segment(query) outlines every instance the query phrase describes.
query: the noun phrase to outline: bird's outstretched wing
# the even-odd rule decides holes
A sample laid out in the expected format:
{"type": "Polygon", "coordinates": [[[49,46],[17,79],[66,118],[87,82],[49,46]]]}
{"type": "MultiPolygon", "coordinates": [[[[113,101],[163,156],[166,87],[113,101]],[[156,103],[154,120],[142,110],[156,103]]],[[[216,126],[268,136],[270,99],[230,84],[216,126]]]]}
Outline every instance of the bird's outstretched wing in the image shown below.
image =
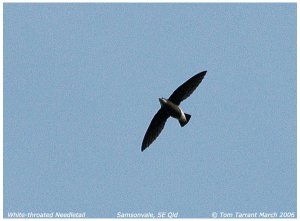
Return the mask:
{"type": "Polygon", "coordinates": [[[164,109],[161,108],[155,115],[152,120],[147,130],[143,140],[141,150],[144,151],[158,136],[161,132],[164,127],[165,123],[169,116],[164,109]]]}
{"type": "Polygon", "coordinates": [[[181,101],[182,101],[191,95],[193,92],[201,82],[203,79],[207,71],[203,71],[203,72],[197,74],[188,80],[176,89],[169,98],[168,100],[177,105],[179,105],[181,101]]]}

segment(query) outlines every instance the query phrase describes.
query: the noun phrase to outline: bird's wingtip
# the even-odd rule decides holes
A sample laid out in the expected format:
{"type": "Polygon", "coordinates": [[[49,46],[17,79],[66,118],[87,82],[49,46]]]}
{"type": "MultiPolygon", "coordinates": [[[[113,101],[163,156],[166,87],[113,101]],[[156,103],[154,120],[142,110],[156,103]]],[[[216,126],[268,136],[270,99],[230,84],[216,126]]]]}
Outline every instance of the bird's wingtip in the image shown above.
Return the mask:
{"type": "Polygon", "coordinates": [[[206,75],[207,71],[207,70],[200,72],[197,74],[195,75],[198,76],[201,77],[199,76],[204,77],[206,75]]]}
{"type": "Polygon", "coordinates": [[[207,70],[200,72],[199,74],[205,75],[207,72],[207,70]]]}

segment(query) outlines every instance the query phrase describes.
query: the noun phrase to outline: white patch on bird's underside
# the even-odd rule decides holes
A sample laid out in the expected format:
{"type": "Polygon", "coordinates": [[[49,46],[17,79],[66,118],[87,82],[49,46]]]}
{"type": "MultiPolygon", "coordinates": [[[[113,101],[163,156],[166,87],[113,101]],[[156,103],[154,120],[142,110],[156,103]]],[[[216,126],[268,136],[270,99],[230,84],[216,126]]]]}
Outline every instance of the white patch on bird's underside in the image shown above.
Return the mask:
{"type": "Polygon", "coordinates": [[[179,121],[184,122],[188,121],[187,120],[185,115],[183,111],[179,108],[181,112],[181,117],[180,115],[179,121]]]}

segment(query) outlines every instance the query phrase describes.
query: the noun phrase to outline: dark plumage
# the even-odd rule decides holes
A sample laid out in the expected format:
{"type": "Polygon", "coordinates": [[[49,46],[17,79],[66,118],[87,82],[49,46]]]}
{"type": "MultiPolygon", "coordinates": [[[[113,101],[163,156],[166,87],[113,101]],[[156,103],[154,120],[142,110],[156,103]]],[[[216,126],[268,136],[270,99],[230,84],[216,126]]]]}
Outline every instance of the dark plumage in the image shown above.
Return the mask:
{"type": "Polygon", "coordinates": [[[181,127],[185,126],[188,122],[191,116],[191,115],[185,113],[180,109],[179,104],[185,99],[190,96],[200,83],[203,79],[207,71],[202,72],[197,74],[188,80],[176,89],[171,95],[168,99],[162,98],[158,98],[161,104],[161,108],[159,110],[155,115],[152,120],[147,130],[143,140],[141,150],[144,151],[159,135],[164,127],[167,120],[170,116],[175,118],[179,120],[181,127]]]}

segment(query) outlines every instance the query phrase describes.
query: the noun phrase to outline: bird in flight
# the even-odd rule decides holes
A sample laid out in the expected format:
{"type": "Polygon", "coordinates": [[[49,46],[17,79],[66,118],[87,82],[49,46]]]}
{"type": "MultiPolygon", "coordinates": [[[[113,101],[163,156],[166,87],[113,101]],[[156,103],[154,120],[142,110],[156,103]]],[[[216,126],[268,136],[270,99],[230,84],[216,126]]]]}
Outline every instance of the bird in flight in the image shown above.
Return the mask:
{"type": "Polygon", "coordinates": [[[176,89],[171,95],[168,99],[163,98],[159,98],[159,100],[161,107],[155,115],[152,120],[147,130],[143,140],[141,150],[144,151],[159,135],[164,127],[167,120],[170,116],[177,119],[182,127],[183,127],[190,121],[191,115],[183,112],[179,106],[181,102],[192,94],[193,92],[201,82],[206,74],[207,71],[204,71],[197,74],[188,80],[176,89]]]}

